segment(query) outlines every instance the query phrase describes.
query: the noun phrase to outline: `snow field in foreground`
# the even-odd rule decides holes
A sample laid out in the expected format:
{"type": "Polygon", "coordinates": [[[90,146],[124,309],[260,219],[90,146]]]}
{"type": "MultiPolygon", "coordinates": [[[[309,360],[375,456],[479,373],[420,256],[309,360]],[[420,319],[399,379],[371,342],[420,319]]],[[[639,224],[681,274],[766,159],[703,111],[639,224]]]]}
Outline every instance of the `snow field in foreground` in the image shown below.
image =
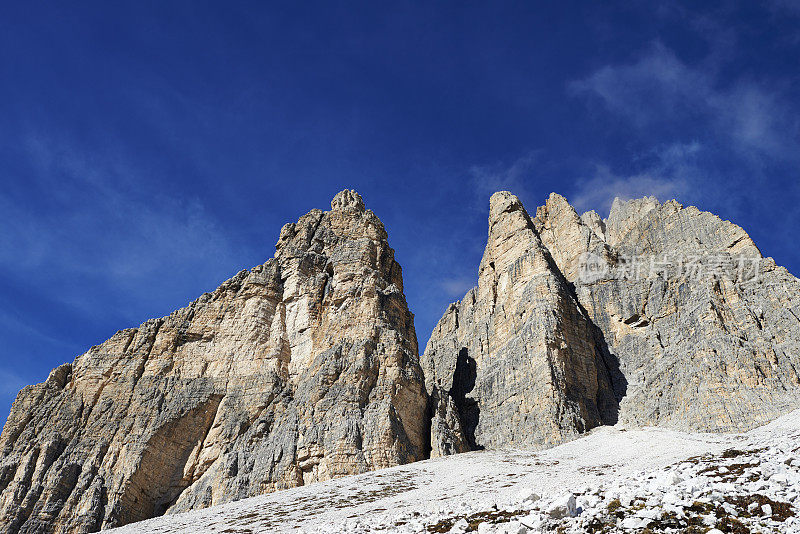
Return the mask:
{"type": "Polygon", "coordinates": [[[796,532],[800,529],[800,495],[800,409],[750,433],[733,435],[695,434],[652,428],[629,430],[602,426],[580,439],[542,452],[512,450],[474,452],[415,463],[277,492],[193,512],[166,516],[107,531],[116,534],[143,533],[165,534],[295,532],[321,533],[424,532],[484,533],[581,532],[796,532]]]}

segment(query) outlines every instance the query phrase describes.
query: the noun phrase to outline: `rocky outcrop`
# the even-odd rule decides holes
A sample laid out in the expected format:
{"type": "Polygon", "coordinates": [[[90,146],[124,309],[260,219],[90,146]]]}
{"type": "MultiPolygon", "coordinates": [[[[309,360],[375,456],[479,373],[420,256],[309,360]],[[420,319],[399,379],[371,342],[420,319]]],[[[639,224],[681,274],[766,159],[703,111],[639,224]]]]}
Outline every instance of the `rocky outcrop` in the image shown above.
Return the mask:
{"type": "Polygon", "coordinates": [[[602,336],[581,308],[572,289],[558,269],[518,198],[502,191],[491,197],[488,241],[479,270],[478,285],[469,291],[461,301],[450,306],[436,327],[425,351],[423,362],[432,411],[431,433],[432,456],[480,448],[519,447],[546,447],[568,440],[593,427],[616,420],[617,403],[612,390],[611,369],[616,366],[603,346],[602,336]]]}
{"type": "Polygon", "coordinates": [[[413,321],[403,294],[402,272],[389,246],[383,225],[355,192],[343,191],[334,198],[329,212],[314,210],[282,229],[274,258],[225,282],[219,288],[166,317],[147,321],[138,328],[120,331],[109,340],[53,371],[45,383],[27,387],[17,397],[0,439],[0,522],[4,532],[49,533],[91,532],[163,514],[202,507],[334,477],[416,461],[427,455],[426,397],[413,321]]]}
{"type": "Polygon", "coordinates": [[[537,212],[534,224],[561,271],[572,282],[581,305],[603,333],[605,341],[621,366],[615,385],[621,397],[619,419],[632,426],[657,425],[692,431],[745,431],[765,423],[800,406],[800,282],[786,270],[763,256],[743,229],[712,214],[671,201],[661,204],[654,198],[614,202],[608,219],[601,225],[591,213],[579,216],[563,197],[553,194],[537,212]],[[581,272],[587,263],[595,269],[581,272]]]}

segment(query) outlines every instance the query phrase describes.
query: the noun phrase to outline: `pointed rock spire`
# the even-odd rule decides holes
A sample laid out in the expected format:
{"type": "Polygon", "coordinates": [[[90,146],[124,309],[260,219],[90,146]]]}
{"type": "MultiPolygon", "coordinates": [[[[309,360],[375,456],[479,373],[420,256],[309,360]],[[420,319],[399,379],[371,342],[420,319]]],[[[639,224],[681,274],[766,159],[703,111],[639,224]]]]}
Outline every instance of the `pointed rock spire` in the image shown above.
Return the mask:
{"type": "Polygon", "coordinates": [[[361,195],[354,190],[344,190],[335,195],[331,202],[331,209],[334,210],[353,209],[357,211],[365,211],[365,206],[361,195]]]}

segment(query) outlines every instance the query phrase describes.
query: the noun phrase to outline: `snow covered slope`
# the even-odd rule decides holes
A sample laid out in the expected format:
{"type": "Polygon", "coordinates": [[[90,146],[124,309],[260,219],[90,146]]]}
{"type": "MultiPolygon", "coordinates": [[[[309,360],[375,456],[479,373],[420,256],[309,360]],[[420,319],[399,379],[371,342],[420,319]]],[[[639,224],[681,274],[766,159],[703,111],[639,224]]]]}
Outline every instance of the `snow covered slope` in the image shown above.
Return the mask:
{"type": "Polygon", "coordinates": [[[712,526],[724,532],[800,532],[800,476],[800,409],[764,427],[739,435],[691,434],[652,428],[632,430],[602,426],[583,438],[546,451],[532,452],[514,450],[471,452],[324,482],[261,496],[203,510],[157,518],[108,531],[117,534],[144,533],[163,534],[293,532],[506,532],[521,533],[545,531],[582,532],[640,531],[647,526],[654,532],[713,532],[712,526]]]}

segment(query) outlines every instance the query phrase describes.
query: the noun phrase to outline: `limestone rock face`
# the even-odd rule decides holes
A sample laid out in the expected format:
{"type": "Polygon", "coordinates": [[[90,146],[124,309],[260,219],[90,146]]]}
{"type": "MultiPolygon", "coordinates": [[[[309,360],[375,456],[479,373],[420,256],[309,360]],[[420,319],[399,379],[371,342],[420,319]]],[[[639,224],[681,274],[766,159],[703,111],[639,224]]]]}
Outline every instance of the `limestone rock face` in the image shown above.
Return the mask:
{"type": "Polygon", "coordinates": [[[431,454],[435,456],[479,448],[520,447],[545,447],[570,439],[591,428],[616,419],[617,403],[612,390],[612,370],[616,366],[602,344],[602,336],[581,308],[573,291],[559,270],[518,198],[508,192],[499,192],[491,197],[488,241],[480,266],[477,286],[469,291],[461,301],[451,305],[436,327],[423,356],[426,384],[431,400],[431,454]]]}
{"type": "Polygon", "coordinates": [[[604,240],[605,230],[605,224],[596,212],[590,211],[580,217],[563,196],[552,193],[545,205],[538,208],[533,224],[543,243],[552,256],[562,274],[571,281],[577,277],[580,261],[580,253],[587,251],[595,254],[608,262],[613,261],[613,253],[604,240]],[[576,249],[581,252],[575,254],[576,249]]]}
{"type": "Polygon", "coordinates": [[[91,532],[163,514],[203,507],[275,490],[423,459],[428,451],[427,401],[413,321],[404,297],[402,274],[382,224],[354,191],[343,191],[334,198],[329,212],[314,210],[282,229],[274,258],[223,283],[220,287],[170,315],[122,332],[54,371],[45,382],[20,391],[0,438],[0,522],[3,532],[48,533],[91,532]]]}
{"type": "Polygon", "coordinates": [[[613,376],[620,403],[619,421],[629,425],[657,425],[692,431],[744,431],[767,422],[800,406],[800,281],[770,259],[764,257],[743,229],[714,215],[671,201],[661,204],[654,198],[614,202],[608,220],[601,221],[591,212],[580,217],[562,196],[552,195],[533,221],[562,273],[573,283],[580,303],[603,334],[605,342],[620,365],[620,373],[613,376]],[[579,264],[587,257],[603,267],[587,276],[579,264]]]}

